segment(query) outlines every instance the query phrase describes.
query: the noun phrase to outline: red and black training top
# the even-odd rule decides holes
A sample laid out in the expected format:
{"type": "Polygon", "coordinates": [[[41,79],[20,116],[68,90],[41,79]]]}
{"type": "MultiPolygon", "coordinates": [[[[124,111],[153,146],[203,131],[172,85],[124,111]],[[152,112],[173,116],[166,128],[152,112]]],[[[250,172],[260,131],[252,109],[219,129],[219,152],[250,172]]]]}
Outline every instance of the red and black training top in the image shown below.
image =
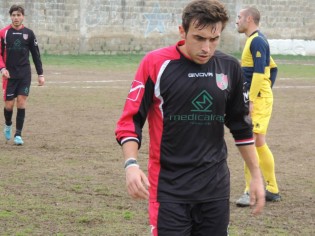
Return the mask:
{"type": "Polygon", "coordinates": [[[230,185],[229,172],[227,165],[227,150],[224,138],[224,124],[228,127],[234,138],[237,145],[244,145],[253,144],[252,124],[247,115],[248,111],[244,103],[242,70],[237,60],[219,51],[204,65],[197,64],[187,58],[179,51],[178,46],[184,44],[183,40],[176,45],[150,52],[142,60],[130,89],[123,111],[115,129],[117,141],[121,144],[132,140],[138,142],[140,148],[144,123],[148,118],[150,142],[148,170],[148,175],[151,186],[150,191],[150,201],[185,203],[196,202],[206,202],[229,198],[230,185]]]}
{"type": "Polygon", "coordinates": [[[17,30],[8,25],[8,26],[0,30],[0,39],[1,43],[0,52],[0,70],[5,67],[9,72],[11,78],[16,79],[30,78],[31,70],[29,58],[29,52],[31,52],[32,58],[35,65],[36,71],[38,75],[43,75],[43,70],[37,40],[33,31],[30,29],[23,26],[21,29],[17,30]]]}

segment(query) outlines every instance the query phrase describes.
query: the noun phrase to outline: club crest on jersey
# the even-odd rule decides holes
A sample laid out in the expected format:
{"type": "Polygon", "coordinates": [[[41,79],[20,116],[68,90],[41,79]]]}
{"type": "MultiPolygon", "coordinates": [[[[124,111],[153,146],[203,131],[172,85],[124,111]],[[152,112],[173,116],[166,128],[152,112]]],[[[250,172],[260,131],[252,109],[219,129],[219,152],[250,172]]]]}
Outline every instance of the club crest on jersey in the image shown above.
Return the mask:
{"type": "Polygon", "coordinates": [[[223,74],[216,74],[216,83],[219,89],[220,88],[222,90],[223,90],[227,89],[228,85],[228,79],[227,75],[223,74]]]}
{"type": "Polygon", "coordinates": [[[135,80],[134,80],[131,86],[131,88],[128,95],[127,99],[132,101],[136,101],[138,98],[141,92],[141,90],[145,88],[145,87],[142,82],[135,80]]]}
{"type": "Polygon", "coordinates": [[[28,39],[28,34],[23,34],[23,39],[26,40],[28,39]]]}

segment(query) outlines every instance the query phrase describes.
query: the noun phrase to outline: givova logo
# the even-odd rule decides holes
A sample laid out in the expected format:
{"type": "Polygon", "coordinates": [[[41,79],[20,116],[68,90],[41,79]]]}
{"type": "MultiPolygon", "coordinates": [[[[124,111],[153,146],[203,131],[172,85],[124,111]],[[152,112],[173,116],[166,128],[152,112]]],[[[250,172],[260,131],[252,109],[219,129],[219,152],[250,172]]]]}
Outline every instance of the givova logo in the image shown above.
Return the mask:
{"type": "Polygon", "coordinates": [[[196,112],[196,111],[203,112],[211,112],[211,109],[210,109],[213,103],[212,101],[213,99],[210,94],[206,91],[205,90],[195,97],[195,98],[192,102],[194,108],[196,108],[191,110],[191,111],[196,112]]]}
{"type": "Polygon", "coordinates": [[[202,78],[213,77],[213,73],[209,72],[201,72],[197,73],[189,73],[188,76],[190,78],[202,78]]]}

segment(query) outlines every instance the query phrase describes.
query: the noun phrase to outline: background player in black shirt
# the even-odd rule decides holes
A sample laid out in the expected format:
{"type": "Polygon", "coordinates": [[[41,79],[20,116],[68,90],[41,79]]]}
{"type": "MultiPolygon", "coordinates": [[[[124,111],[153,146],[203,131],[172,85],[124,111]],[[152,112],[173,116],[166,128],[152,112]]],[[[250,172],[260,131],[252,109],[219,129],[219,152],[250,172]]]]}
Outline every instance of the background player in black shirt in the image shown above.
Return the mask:
{"type": "Polygon", "coordinates": [[[19,5],[12,5],[9,11],[12,23],[4,28],[0,32],[0,39],[1,43],[0,52],[0,70],[2,74],[3,81],[3,93],[5,104],[4,113],[5,121],[4,136],[7,141],[11,139],[13,110],[16,101],[17,110],[16,121],[16,131],[14,137],[14,143],[17,145],[23,145],[22,135],[22,131],[24,123],[26,103],[26,101],[30,91],[31,79],[31,70],[29,58],[29,51],[31,53],[38,76],[38,85],[40,86],[44,85],[45,80],[37,40],[33,31],[27,28],[23,25],[24,15],[24,8],[19,5]]]}

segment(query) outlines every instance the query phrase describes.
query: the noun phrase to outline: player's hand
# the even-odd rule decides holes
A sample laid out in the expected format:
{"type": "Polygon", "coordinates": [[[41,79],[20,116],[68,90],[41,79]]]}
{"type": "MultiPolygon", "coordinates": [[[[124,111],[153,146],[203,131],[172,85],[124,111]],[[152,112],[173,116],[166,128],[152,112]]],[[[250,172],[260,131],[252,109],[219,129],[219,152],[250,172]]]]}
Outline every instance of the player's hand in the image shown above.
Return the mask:
{"type": "Polygon", "coordinates": [[[251,183],[250,186],[250,205],[252,209],[252,214],[255,215],[261,214],[265,205],[265,191],[261,175],[260,177],[254,178],[252,177],[251,183]]]}
{"type": "Polygon", "coordinates": [[[148,189],[150,186],[149,182],[146,176],[142,170],[137,166],[131,166],[126,169],[126,185],[128,192],[128,193],[132,198],[137,199],[148,199],[149,197],[149,193],[148,189]]]}
{"type": "Polygon", "coordinates": [[[38,86],[43,86],[45,82],[45,77],[43,76],[38,76],[38,86]]]}
{"type": "Polygon", "coordinates": [[[10,75],[8,70],[4,68],[4,69],[1,70],[2,75],[6,78],[8,78],[6,79],[10,78],[10,75]]]}

